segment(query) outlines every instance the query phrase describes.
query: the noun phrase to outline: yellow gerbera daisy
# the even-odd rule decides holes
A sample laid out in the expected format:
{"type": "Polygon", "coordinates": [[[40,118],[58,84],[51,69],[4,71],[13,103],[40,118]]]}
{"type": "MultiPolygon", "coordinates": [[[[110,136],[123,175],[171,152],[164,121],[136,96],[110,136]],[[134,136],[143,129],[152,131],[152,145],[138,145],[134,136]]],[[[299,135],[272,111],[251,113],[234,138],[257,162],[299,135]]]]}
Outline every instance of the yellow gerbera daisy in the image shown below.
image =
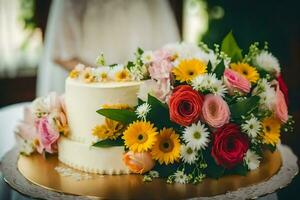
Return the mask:
{"type": "Polygon", "coordinates": [[[106,118],[105,119],[105,123],[101,125],[98,125],[92,130],[92,134],[100,139],[104,140],[107,139],[115,139],[122,134],[122,130],[124,129],[124,125],[122,123],[106,118]]]}
{"type": "Polygon", "coordinates": [[[182,60],[177,67],[175,67],[172,71],[175,76],[176,80],[180,81],[181,82],[185,82],[190,81],[197,76],[201,74],[203,74],[207,72],[206,65],[204,62],[198,59],[191,59],[187,60],[182,60]]]}
{"type": "Polygon", "coordinates": [[[252,83],[256,83],[257,82],[259,78],[259,74],[255,68],[246,63],[231,63],[230,66],[231,69],[237,72],[242,75],[252,83]]]}
{"type": "Polygon", "coordinates": [[[79,71],[75,69],[74,69],[69,73],[69,77],[73,79],[74,79],[78,78],[79,74],[79,71]]]}
{"type": "Polygon", "coordinates": [[[141,121],[137,121],[130,124],[124,133],[123,138],[125,142],[125,146],[134,152],[139,152],[148,151],[153,145],[156,141],[156,136],[158,133],[156,128],[149,122],[141,121]]]}
{"type": "Polygon", "coordinates": [[[129,71],[126,69],[122,69],[124,70],[121,70],[115,73],[115,80],[118,81],[123,81],[130,80],[131,77],[129,71]]]}
{"type": "Polygon", "coordinates": [[[161,164],[165,163],[166,165],[170,163],[172,164],[173,163],[179,159],[180,155],[180,144],[179,135],[175,133],[175,131],[171,128],[163,128],[157,136],[157,141],[153,147],[151,152],[153,159],[158,160],[160,164],[161,164]]]}
{"type": "Polygon", "coordinates": [[[279,120],[273,117],[268,117],[270,118],[265,118],[262,122],[263,131],[262,134],[263,142],[266,144],[276,145],[279,142],[280,138],[280,131],[281,125],[279,120]]]}

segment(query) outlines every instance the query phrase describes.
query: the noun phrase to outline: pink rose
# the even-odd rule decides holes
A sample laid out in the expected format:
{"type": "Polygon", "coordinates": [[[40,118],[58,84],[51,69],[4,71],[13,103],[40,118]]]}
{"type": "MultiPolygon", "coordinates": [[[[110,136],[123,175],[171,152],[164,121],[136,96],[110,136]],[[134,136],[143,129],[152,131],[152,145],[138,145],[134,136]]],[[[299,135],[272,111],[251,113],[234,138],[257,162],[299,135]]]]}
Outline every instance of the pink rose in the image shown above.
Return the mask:
{"type": "Polygon", "coordinates": [[[58,140],[60,135],[58,131],[54,128],[50,118],[44,117],[37,121],[37,126],[39,137],[39,147],[37,147],[38,152],[40,153],[44,152],[42,151],[44,150],[49,153],[53,153],[56,152],[57,148],[57,140],[58,140]]]}
{"type": "Polygon", "coordinates": [[[151,78],[156,80],[163,79],[168,79],[170,78],[170,74],[172,67],[172,65],[170,61],[166,60],[158,60],[160,61],[155,61],[151,64],[149,68],[148,68],[150,75],[151,78]]]}
{"type": "Polygon", "coordinates": [[[275,110],[275,114],[276,116],[281,122],[286,123],[288,119],[288,110],[284,95],[280,89],[279,86],[277,86],[276,91],[276,97],[275,110]]]}
{"type": "Polygon", "coordinates": [[[155,163],[152,158],[151,154],[149,152],[133,153],[132,151],[128,151],[130,152],[125,153],[123,157],[123,161],[128,168],[134,173],[142,174],[149,171],[153,168],[155,163]]]}
{"type": "Polygon", "coordinates": [[[226,102],[219,96],[217,95],[209,94],[205,96],[205,98],[202,109],[202,115],[205,122],[211,126],[215,128],[218,128],[229,122],[230,116],[230,111],[228,106],[226,102]]]}
{"type": "Polygon", "coordinates": [[[224,72],[225,82],[226,85],[229,90],[230,95],[231,93],[232,95],[234,91],[236,91],[245,93],[249,93],[250,92],[251,84],[245,77],[234,71],[230,69],[226,68],[224,72]]]}

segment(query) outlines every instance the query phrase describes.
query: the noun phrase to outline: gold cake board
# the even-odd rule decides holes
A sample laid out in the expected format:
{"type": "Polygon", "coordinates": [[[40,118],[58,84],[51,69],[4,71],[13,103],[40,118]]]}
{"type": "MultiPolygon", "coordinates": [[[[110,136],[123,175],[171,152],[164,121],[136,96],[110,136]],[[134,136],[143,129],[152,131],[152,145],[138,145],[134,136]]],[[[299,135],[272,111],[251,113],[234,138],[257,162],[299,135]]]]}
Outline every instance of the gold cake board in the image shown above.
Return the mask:
{"type": "MultiPolygon", "coordinates": [[[[265,152],[264,159],[259,168],[253,171],[249,172],[246,176],[232,175],[222,177],[217,180],[208,178],[204,179],[204,181],[197,185],[189,184],[168,184],[162,179],[155,179],[151,182],[142,182],[143,177],[139,175],[105,175],[89,174],[92,178],[79,181],[69,176],[64,176],[57,172],[56,167],[68,167],[57,160],[57,156],[51,156],[45,160],[40,154],[35,154],[31,156],[20,156],[17,165],[19,170],[24,177],[31,182],[41,187],[54,191],[63,193],[83,196],[87,196],[92,198],[111,199],[178,199],[198,197],[205,197],[223,194],[229,191],[234,191],[240,188],[256,184],[267,180],[278,172],[282,163],[279,151],[275,151],[274,153],[269,152],[265,152]]],[[[78,170],[73,170],[84,175],[85,173],[78,170]]]]}

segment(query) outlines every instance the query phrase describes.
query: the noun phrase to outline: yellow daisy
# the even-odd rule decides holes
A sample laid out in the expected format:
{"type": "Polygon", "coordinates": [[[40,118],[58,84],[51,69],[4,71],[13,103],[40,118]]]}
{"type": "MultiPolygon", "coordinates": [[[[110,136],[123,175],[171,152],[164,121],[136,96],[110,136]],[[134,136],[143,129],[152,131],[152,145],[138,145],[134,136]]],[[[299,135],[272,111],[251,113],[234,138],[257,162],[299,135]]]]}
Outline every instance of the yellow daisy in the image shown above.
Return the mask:
{"type": "Polygon", "coordinates": [[[171,128],[163,128],[157,136],[157,141],[153,147],[151,154],[152,154],[153,159],[158,160],[160,164],[166,163],[164,164],[168,165],[170,163],[172,164],[179,159],[180,155],[180,144],[179,135],[175,133],[175,131],[171,128]]]}
{"type": "Polygon", "coordinates": [[[137,121],[130,124],[124,133],[123,138],[125,142],[125,146],[134,152],[139,152],[148,151],[153,145],[156,141],[157,129],[149,122],[141,121],[137,121]]]}
{"type": "Polygon", "coordinates": [[[126,81],[131,79],[131,77],[129,71],[126,69],[122,69],[124,70],[121,70],[115,73],[115,80],[118,81],[126,81]]]}
{"type": "Polygon", "coordinates": [[[124,125],[122,123],[106,118],[105,119],[105,123],[101,125],[97,125],[92,131],[92,134],[100,139],[104,140],[106,139],[110,139],[114,140],[115,139],[122,134],[122,130],[124,129],[124,125]]]}
{"type": "Polygon", "coordinates": [[[90,83],[94,82],[95,77],[93,75],[90,71],[91,70],[86,70],[85,72],[84,70],[83,77],[83,78],[86,83],[90,83]]]}
{"type": "Polygon", "coordinates": [[[280,138],[280,131],[281,125],[279,120],[273,117],[268,117],[270,118],[265,118],[262,122],[263,131],[262,134],[263,142],[266,144],[276,145],[279,142],[280,138]]]}
{"type": "Polygon", "coordinates": [[[186,82],[190,81],[197,76],[201,74],[203,74],[207,72],[206,65],[204,62],[198,59],[191,59],[187,60],[182,60],[177,67],[175,67],[172,71],[175,76],[176,80],[180,81],[181,82],[186,82]]]}
{"type": "Polygon", "coordinates": [[[73,79],[74,79],[78,78],[79,74],[79,71],[75,69],[74,69],[69,73],[69,77],[73,79]]]}
{"type": "Polygon", "coordinates": [[[257,82],[259,78],[259,74],[255,68],[246,63],[231,63],[230,66],[231,69],[237,72],[242,75],[252,83],[256,83],[257,82]]]}

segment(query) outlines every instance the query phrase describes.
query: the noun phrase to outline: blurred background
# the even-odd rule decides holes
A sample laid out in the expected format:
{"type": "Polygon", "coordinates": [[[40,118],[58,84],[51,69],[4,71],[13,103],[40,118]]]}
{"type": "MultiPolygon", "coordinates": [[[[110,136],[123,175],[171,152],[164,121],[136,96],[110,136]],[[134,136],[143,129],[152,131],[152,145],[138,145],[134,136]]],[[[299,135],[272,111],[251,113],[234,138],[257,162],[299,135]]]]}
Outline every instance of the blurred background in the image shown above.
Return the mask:
{"type": "MultiPolygon", "coordinates": [[[[173,19],[164,23],[166,24],[175,23],[172,30],[178,30],[178,36],[174,33],[173,38],[195,43],[203,41],[213,48],[213,43],[219,43],[228,32],[232,30],[241,48],[246,50],[250,43],[268,41],[271,52],[279,59],[282,68],[283,76],[289,88],[289,108],[296,121],[294,134],[282,135],[282,142],[288,144],[299,157],[300,155],[300,30],[300,2],[296,0],[245,0],[241,1],[229,0],[166,0],[168,12],[173,19]]],[[[81,35],[73,35],[69,31],[76,28],[65,29],[71,24],[75,24],[71,19],[55,30],[47,30],[56,25],[48,25],[64,21],[57,18],[51,20],[49,16],[55,18],[54,14],[50,14],[54,8],[54,0],[0,0],[0,114],[16,103],[31,101],[37,96],[47,78],[47,71],[42,70],[45,64],[44,60],[47,43],[58,43],[52,51],[59,52],[61,48],[71,48],[60,45],[67,40],[74,41],[81,35]],[[51,31],[58,35],[64,35],[65,39],[53,42],[46,40],[51,31]]],[[[60,70],[65,71],[58,76],[66,76],[68,70],[78,61],[87,61],[87,59],[79,59],[79,55],[66,60],[59,59],[52,61],[61,66],[60,70]]],[[[279,199],[284,199],[297,194],[297,189],[300,185],[298,176],[290,186],[279,192],[279,199]]],[[[96,2],[92,0],[72,0],[73,4],[87,6],[87,2],[96,2]]],[[[108,1],[103,0],[98,3],[101,9],[108,1]]],[[[154,5],[151,0],[147,8],[154,9],[154,5]]],[[[114,31],[114,27],[99,27],[99,29],[110,28],[114,31]]],[[[53,83],[49,82],[48,89],[52,87],[53,83]]],[[[157,8],[162,8],[156,0],[157,8]]],[[[135,19],[141,16],[130,16],[135,19]]],[[[61,19],[67,19],[62,14],[61,19]]],[[[56,74],[51,79],[56,80],[56,74]]],[[[67,8],[63,12],[69,13],[67,8]]],[[[78,17],[78,13],[75,13],[74,17],[78,17]]],[[[118,2],[121,7],[120,1],[112,0],[118,2]]],[[[80,13],[80,8],[76,8],[80,13]]],[[[97,36],[101,38],[101,33],[97,36]]]]}

